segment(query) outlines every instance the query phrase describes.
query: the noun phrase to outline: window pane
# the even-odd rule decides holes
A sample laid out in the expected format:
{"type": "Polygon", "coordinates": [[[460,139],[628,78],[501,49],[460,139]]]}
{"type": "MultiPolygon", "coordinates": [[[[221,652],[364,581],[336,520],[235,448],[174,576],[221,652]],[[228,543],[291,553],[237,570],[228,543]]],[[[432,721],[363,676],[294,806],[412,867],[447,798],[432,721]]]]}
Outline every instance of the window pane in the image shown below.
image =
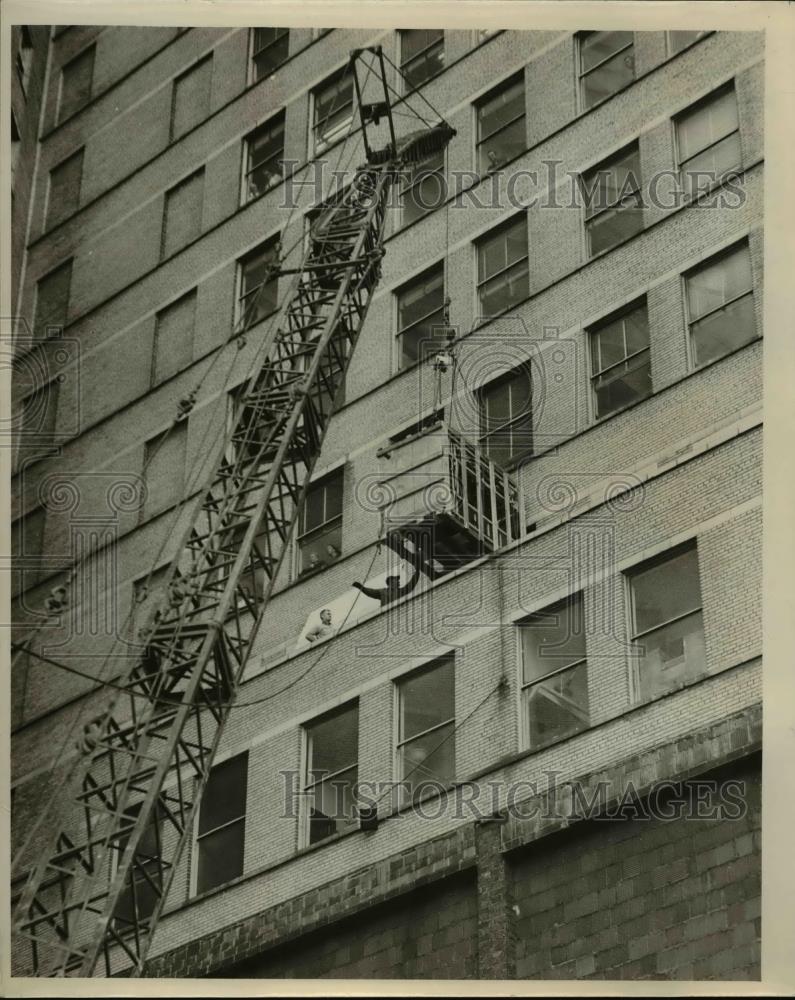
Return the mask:
{"type": "Polygon", "coordinates": [[[524,300],[529,294],[529,286],[528,263],[524,260],[486,282],[479,289],[482,317],[486,318],[497,315],[506,309],[524,300]]]}
{"type": "Polygon", "coordinates": [[[241,285],[241,319],[244,315],[249,323],[256,322],[275,311],[278,306],[278,278],[272,277],[267,283],[262,285],[269,272],[269,265],[276,261],[276,245],[269,244],[248,257],[242,262],[241,285]]]}
{"type": "Polygon", "coordinates": [[[401,32],[401,69],[408,87],[417,87],[438,73],[444,67],[444,54],[443,31],[437,30],[408,30],[401,32]]]}
{"type": "Polygon", "coordinates": [[[651,394],[652,388],[649,353],[647,351],[609,370],[605,375],[598,376],[594,381],[596,417],[600,418],[610,413],[615,412],[651,394]]]}
{"type": "Polygon", "coordinates": [[[401,740],[406,740],[454,717],[455,712],[454,697],[454,663],[451,659],[430,670],[412,676],[399,683],[401,716],[400,723],[401,740]]]}
{"type": "Polygon", "coordinates": [[[720,307],[729,301],[752,289],[752,276],[749,250],[747,246],[742,246],[731,253],[689,275],[687,281],[688,306],[690,318],[694,320],[720,307]]]}
{"type": "Polygon", "coordinates": [[[671,55],[677,53],[706,33],[705,31],[668,31],[671,55]]]}
{"type": "Polygon", "coordinates": [[[176,139],[205,119],[209,114],[211,93],[213,60],[211,55],[174,81],[172,129],[172,139],[176,139]]]}
{"type": "Polygon", "coordinates": [[[309,766],[308,771],[310,783],[323,777],[324,774],[332,774],[356,764],[358,757],[358,703],[321,721],[314,723],[307,727],[309,738],[309,766]]]}
{"type": "Polygon", "coordinates": [[[594,67],[633,42],[633,33],[628,31],[593,31],[581,36],[580,41],[581,70],[584,72],[594,67]]]}
{"type": "Polygon", "coordinates": [[[398,325],[401,330],[413,324],[435,310],[443,306],[444,298],[444,291],[443,284],[444,280],[443,269],[439,268],[432,273],[407,287],[398,293],[398,325]]]}
{"type": "Polygon", "coordinates": [[[552,741],[564,738],[586,728],[589,724],[589,705],[587,679],[587,664],[584,663],[534,684],[524,692],[525,696],[530,748],[536,748],[552,741]]]}
{"type": "Polygon", "coordinates": [[[430,782],[437,788],[439,784],[446,786],[455,779],[455,738],[453,734],[455,725],[452,721],[450,724],[416,738],[402,747],[400,752],[401,766],[401,781],[405,781],[410,789],[409,793],[412,798],[422,794],[423,790],[428,791],[430,782]]]}
{"type": "Polygon", "coordinates": [[[246,806],[248,764],[248,757],[245,753],[234,757],[212,768],[202,799],[198,831],[200,835],[240,817],[245,814],[246,806]]]}
{"type": "Polygon", "coordinates": [[[584,621],[581,595],[576,595],[570,601],[566,601],[533,615],[526,621],[520,624],[523,654],[523,683],[528,683],[585,658],[586,653],[584,621]]]}
{"type": "Polygon", "coordinates": [[[59,107],[59,121],[64,119],[76,111],[90,100],[93,80],[95,49],[93,45],[64,66],[62,71],[61,88],[59,107]]]}
{"type": "Polygon", "coordinates": [[[284,121],[281,117],[277,122],[259,131],[248,139],[248,187],[247,191],[248,197],[255,197],[282,178],[282,159],[284,151],[284,121]]]}
{"type": "Polygon", "coordinates": [[[255,80],[260,80],[270,75],[287,59],[289,52],[289,31],[285,28],[256,28],[254,39],[254,54],[255,80]]]}
{"type": "Polygon", "coordinates": [[[358,769],[354,767],[344,773],[317,785],[306,795],[309,820],[309,843],[312,844],[351,827],[357,822],[356,801],[353,792],[358,779],[358,769]]]}
{"type": "Polygon", "coordinates": [[[345,134],[350,124],[352,116],[353,88],[353,79],[349,73],[314,93],[315,101],[314,118],[317,144],[325,146],[345,134]]]}
{"type": "Polygon", "coordinates": [[[444,154],[440,152],[429,158],[417,167],[405,181],[401,200],[403,211],[402,221],[404,225],[440,206],[446,198],[446,185],[444,177],[444,154]]]}
{"type": "Polygon", "coordinates": [[[583,175],[583,190],[587,218],[619,204],[634,204],[638,200],[632,196],[640,188],[641,180],[640,160],[638,149],[634,148],[615,159],[598,165],[583,175]]]}
{"type": "Polygon", "coordinates": [[[637,634],[660,625],[676,617],[699,609],[701,604],[697,550],[692,547],[644,570],[632,574],[631,579],[634,613],[634,629],[637,634]]]}
{"type": "Polygon", "coordinates": [[[201,838],[198,842],[198,856],[197,892],[201,893],[219,885],[225,884],[243,873],[245,829],[245,819],[201,838]]]}
{"type": "Polygon", "coordinates": [[[687,161],[682,169],[688,192],[690,196],[707,189],[727,173],[741,166],[741,147],[739,134],[735,133],[687,161]]]}
{"type": "Polygon", "coordinates": [[[481,141],[491,136],[502,129],[518,117],[524,114],[525,107],[524,96],[524,78],[519,78],[497,94],[486,99],[478,108],[478,136],[481,141]]]}
{"type": "Polygon", "coordinates": [[[710,145],[725,137],[739,128],[736,95],[732,89],[697,107],[678,120],[677,125],[677,138],[681,160],[686,160],[710,145]]]}
{"type": "Polygon", "coordinates": [[[498,381],[492,386],[488,386],[482,391],[483,409],[483,432],[486,433],[531,412],[532,406],[532,379],[530,367],[523,366],[515,371],[508,379],[498,381]]]}
{"type": "Polygon", "coordinates": [[[187,436],[187,422],[183,421],[169,432],[147,442],[144,450],[146,491],[144,517],[151,517],[182,499],[187,436]]]}
{"type": "Polygon", "coordinates": [[[65,325],[67,317],[72,265],[71,259],[38,281],[37,285],[36,308],[36,326],[35,333],[36,337],[43,338],[49,335],[47,328],[54,326],[61,327],[65,325]]]}
{"type": "Polygon", "coordinates": [[[720,357],[753,340],[756,335],[753,297],[751,293],[690,326],[696,364],[703,364],[720,357]]]}
{"type": "Polygon", "coordinates": [[[640,696],[644,699],[658,696],[668,690],[703,674],[706,669],[706,659],[702,615],[699,611],[642,637],[635,645],[639,653],[638,670],[640,696]]]}
{"type": "Polygon", "coordinates": [[[168,257],[197,237],[201,233],[204,173],[202,169],[166,193],[164,212],[164,224],[162,238],[161,257],[168,257]]]}
{"type": "Polygon", "coordinates": [[[340,519],[326,527],[315,531],[300,540],[299,544],[300,558],[300,572],[305,573],[328,565],[336,560],[340,556],[342,545],[342,523],[340,519]]]}
{"type": "MultiPolygon", "coordinates": [[[[152,914],[159,898],[157,890],[148,882],[147,875],[154,881],[157,886],[162,886],[162,872],[160,862],[160,845],[161,825],[156,816],[156,810],[153,810],[136,848],[135,857],[146,871],[136,869],[131,865],[125,878],[125,883],[114,910],[114,917],[120,921],[132,923],[136,914],[139,920],[145,919],[152,914]]],[[[126,836],[118,841],[117,852],[117,862],[121,859],[130,837],[126,836]]],[[[140,804],[125,810],[126,815],[136,819],[140,810],[140,804]]],[[[123,925],[117,929],[124,931],[123,925]]]]}
{"type": "Polygon", "coordinates": [[[631,47],[598,66],[582,78],[582,101],[585,109],[590,108],[633,81],[634,77],[634,54],[631,47]]]}
{"type": "Polygon", "coordinates": [[[47,226],[52,226],[62,219],[73,213],[78,207],[79,203],[83,158],[82,149],[50,171],[50,180],[47,204],[47,226]]]}
{"type": "Polygon", "coordinates": [[[521,117],[479,145],[478,150],[478,168],[484,172],[498,169],[508,162],[521,154],[527,147],[525,118],[521,117]]]}
{"type": "Polygon", "coordinates": [[[590,256],[594,256],[620,243],[643,230],[644,222],[643,209],[639,203],[604,212],[594,218],[587,223],[590,256]]]}
{"type": "Polygon", "coordinates": [[[193,354],[193,342],[196,300],[196,293],[195,289],[156,314],[154,370],[153,375],[155,383],[170,377],[191,363],[193,354]]]}
{"type": "Polygon", "coordinates": [[[527,222],[525,217],[521,216],[507,228],[501,230],[478,243],[478,280],[482,282],[503,269],[508,265],[527,257],[528,252],[527,237],[527,222]]]}

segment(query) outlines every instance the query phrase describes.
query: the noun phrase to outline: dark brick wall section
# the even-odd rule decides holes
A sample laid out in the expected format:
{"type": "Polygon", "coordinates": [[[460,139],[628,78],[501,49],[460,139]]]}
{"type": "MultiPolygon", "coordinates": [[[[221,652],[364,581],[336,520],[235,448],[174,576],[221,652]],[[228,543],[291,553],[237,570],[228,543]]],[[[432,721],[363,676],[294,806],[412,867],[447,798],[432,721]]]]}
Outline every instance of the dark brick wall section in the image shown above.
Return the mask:
{"type": "Polygon", "coordinates": [[[226,974],[225,970],[234,962],[242,962],[279,943],[287,947],[290,941],[362,911],[416,889],[433,884],[475,866],[474,831],[472,825],[464,825],[447,835],[425,842],[303,894],[271,907],[260,913],[151,959],[144,968],[146,977],[195,977],[226,974]]]}
{"type": "Polygon", "coordinates": [[[761,895],[761,765],[759,754],[707,777],[745,781],[746,814],[738,819],[705,819],[586,821],[517,853],[513,861],[514,901],[516,915],[516,976],[531,979],[759,980],[760,976],[761,895]]]}
{"type": "Polygon", "coordinates": [[[510,910],[512,874],[507,863],[506,856],[501,850],[501,822],[485,820],[475,824],[475,836],[477,867],[478,915],[478,978],[499,980],[515,978],[515,943],[514,939],[515,921],[510,910]]]}
{"type": "Polygon", "coordinates": [[[219,974],[229,978],[257,978],[470,979],[477,977],[477,899],[472,872],[467,877],[456,876],[407,894],[401,898],[301,938],[284,948],[279,948],[219,974]]]}

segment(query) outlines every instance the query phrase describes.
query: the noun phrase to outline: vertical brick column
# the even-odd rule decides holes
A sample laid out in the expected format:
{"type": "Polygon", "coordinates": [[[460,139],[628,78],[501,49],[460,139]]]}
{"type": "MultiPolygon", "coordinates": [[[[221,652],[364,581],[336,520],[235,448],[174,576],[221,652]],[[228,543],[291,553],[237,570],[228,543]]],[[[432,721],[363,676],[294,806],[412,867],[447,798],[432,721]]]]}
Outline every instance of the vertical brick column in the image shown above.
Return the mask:
{"type": "Polygon", "coordinates": [[[482,820],[475,823],[475,836],[477,871],[477,924],[478,946],[478,978],[502,980],[515,978],[515,950],[513,924],[513,916],[510,909],[510,890],[508,866],[501,850],[501,821],[482,820]]]}

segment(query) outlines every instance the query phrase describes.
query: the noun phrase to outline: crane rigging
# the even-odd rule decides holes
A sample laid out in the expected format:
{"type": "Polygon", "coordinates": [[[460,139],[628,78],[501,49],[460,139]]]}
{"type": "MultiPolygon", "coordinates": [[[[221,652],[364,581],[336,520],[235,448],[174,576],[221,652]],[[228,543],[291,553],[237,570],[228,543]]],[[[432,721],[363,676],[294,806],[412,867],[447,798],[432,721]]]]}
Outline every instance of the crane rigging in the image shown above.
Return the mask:
{"type": "Polygon", "coordinates": [[[103,717],[91,719],[94,727],[87,755],[61,792],[64,808],[26,882],[15,911],[13,963],[19,974],[93,976],[101,959],[105,974],[140,974],[240,683],[306,493],[334,405],[380,276],[388,193],[402,171],[445,149],[455,132],[444,120],[397,138],[383,54],[378,46],[352,50],[348,67],[352,74],[365,157],[349,184],[314,219],[301,266],[292,270],[276,264],[271,277],[292,277],[262,361],[246,382],[216,468],[167,573],[166,598],[148,617],[141,654],[114,688],[116,694],[103,717]],[[374,74],[379,100],[367,102],[360,67],[374,74]],[[386,129],[388,141],[375,144],[386,129]]]}

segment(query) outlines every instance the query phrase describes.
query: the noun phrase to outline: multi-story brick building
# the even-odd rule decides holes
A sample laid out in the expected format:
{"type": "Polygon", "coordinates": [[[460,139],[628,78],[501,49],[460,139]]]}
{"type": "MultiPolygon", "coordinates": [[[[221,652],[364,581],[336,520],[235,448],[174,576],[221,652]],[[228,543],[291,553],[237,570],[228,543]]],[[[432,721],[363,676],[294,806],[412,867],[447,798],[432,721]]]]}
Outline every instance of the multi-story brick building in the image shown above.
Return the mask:
{"type": "MultiPolygon", "coordinates": [[[[20,153],[32,184],[28,227],[15,215],[15,239],[27,243],[16,311],[31,322],[19,345],[19,400],[22,422],[12,484],[17,547],[13,599],[19,634],[40,656],[16,655],[13,670],[13,822],[20,882],[47,827],[34,821],[75,759],[74,733],[105,704],[105,683],[124,670],[143,614],[219,448],[236,388],[245,380],[284,290],[264,269],[279,247],[298,255],[307,219],[329,181],[314,165],[355,166],[358,137],[346,138],[355,99],[343,71],[350,48],[379,44],[405,75],[387,67],[396,93],[410,84],[457,130],[445,156],[402,184],[389,218],[383,272],[318,464],[313,487],[271,603],[149,955],[151,976],[502,978],[758,978],[760,929],[762,186],[763,35],[717,31],[426,31],[79,26],[52,29],[35,154],[20,153]],[[407,568],[383,542],[384,516],[414,525],[437,503],[439,489],[467,497],[472,523],[458,509],[459,557],[383,608],[351,587],[407,568]],[[422,346],[445,325],[446,296],[456,356],[442,373],[422,346]],[[603,789],[602,817],[623,802],[623,818],[577,818],[569,782],[586,799],[603,789]],[[362,826],[352,805],[356,781],[377,785],[378,815],[362,826]],[[46,618],[44,602],[55,586],[68,586],[68,607],[46,618]],[[190,417],[176,422],[178,403],[199,386],[190,417]],[[467,495],[461,465],[488,477],[467,495]],[[255,290],[256,323],[236,337],[255,290]]],[[[450,519],[437,518],[439,552],[454,541],[450,519]]],[[[395,107],[424,110],[416,94],[395,107]]]]}

